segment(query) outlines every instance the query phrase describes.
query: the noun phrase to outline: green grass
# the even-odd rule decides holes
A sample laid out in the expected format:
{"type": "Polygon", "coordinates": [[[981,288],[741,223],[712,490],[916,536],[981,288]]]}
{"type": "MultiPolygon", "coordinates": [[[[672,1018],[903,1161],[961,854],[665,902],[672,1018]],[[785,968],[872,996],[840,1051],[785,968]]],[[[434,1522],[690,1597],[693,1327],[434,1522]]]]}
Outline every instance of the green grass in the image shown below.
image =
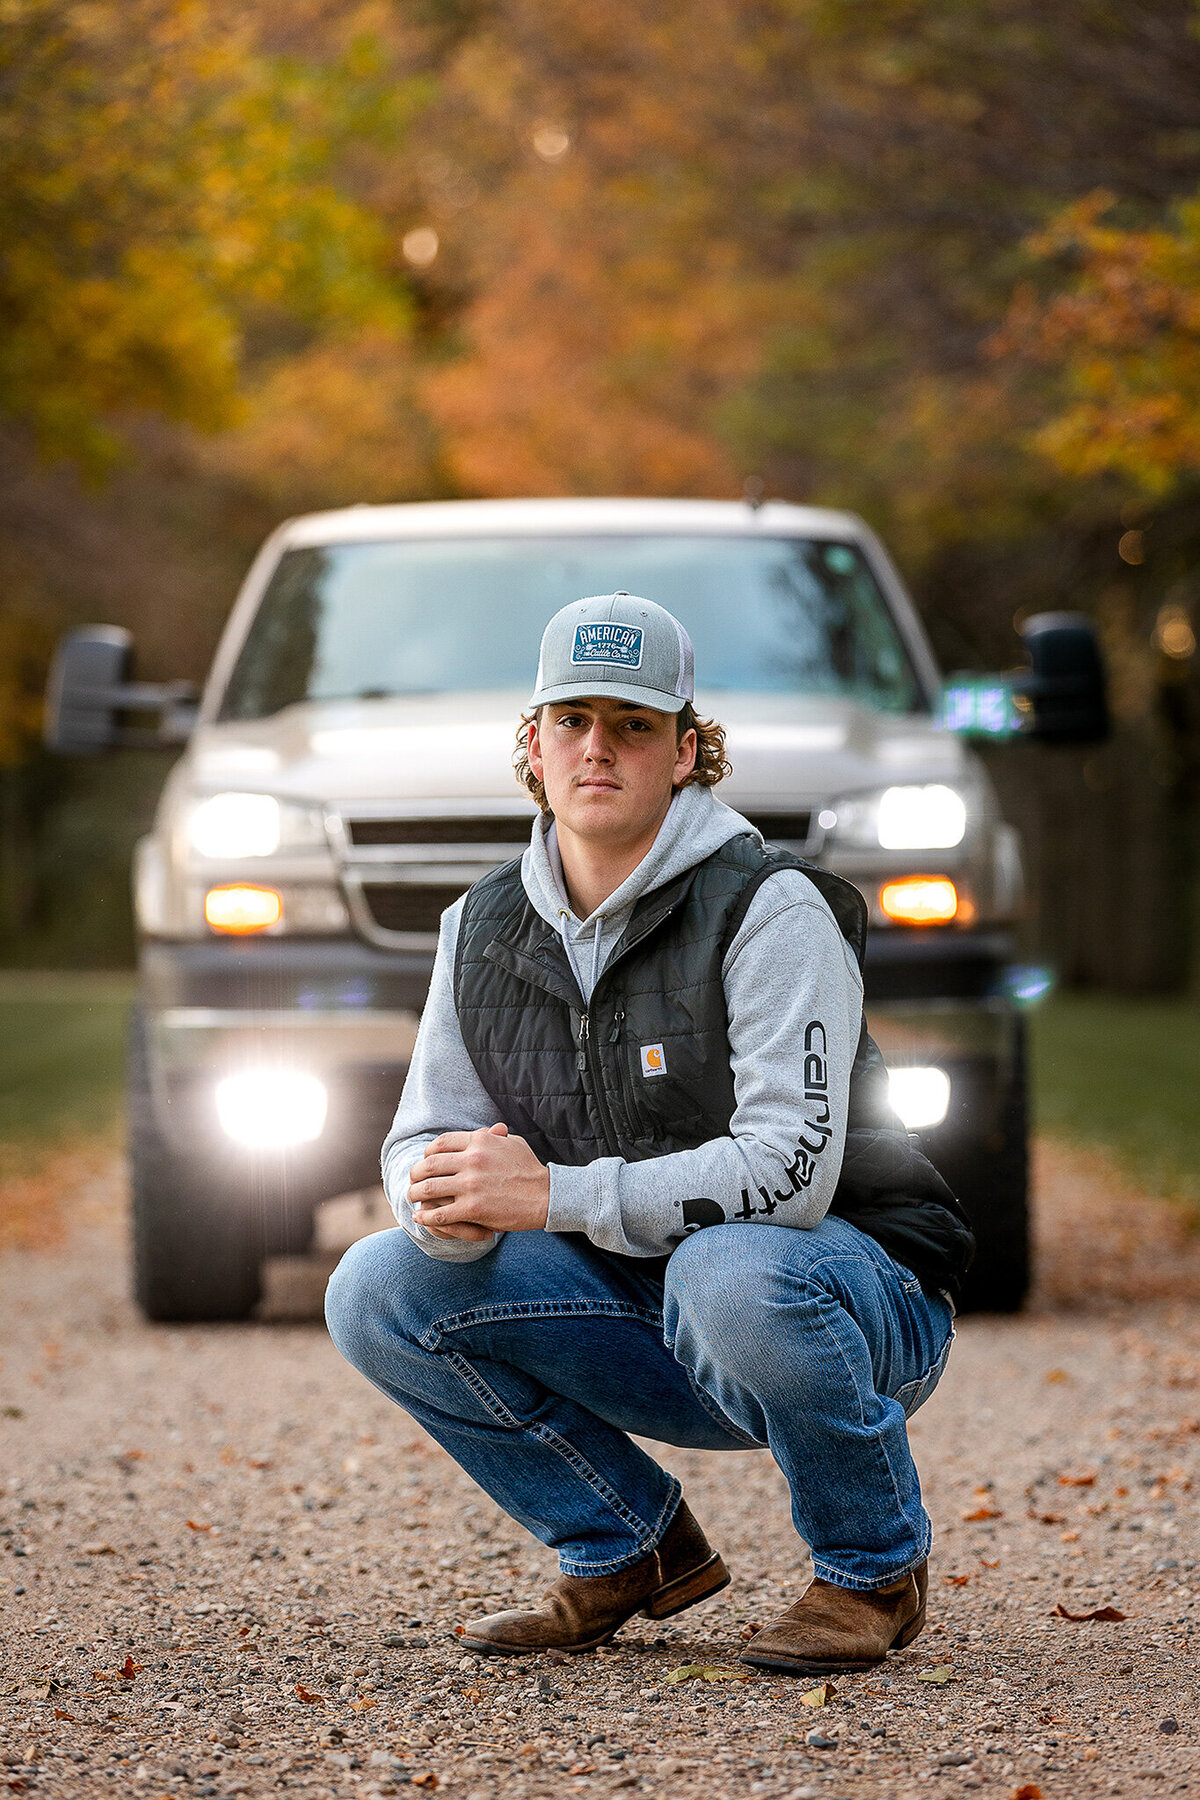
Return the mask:
{"type": "Polygon", "coordinates": [[[1031,1014],[1036,1129],[1106,1149],[1152,1192],[1200,1201],[1200,1004],[1186,1000],[1140,1000],[1098,995],[1060,995],[1031,1014]]]}
{"type": "Polygon", "coordinates": [[[2,971],[0,975],[0,1144],[45,1146],[85,1135],[115,1135],[122,1113],[125,1032],[135,984],[133,976],[121,974],[91,975],[2,971]]]}

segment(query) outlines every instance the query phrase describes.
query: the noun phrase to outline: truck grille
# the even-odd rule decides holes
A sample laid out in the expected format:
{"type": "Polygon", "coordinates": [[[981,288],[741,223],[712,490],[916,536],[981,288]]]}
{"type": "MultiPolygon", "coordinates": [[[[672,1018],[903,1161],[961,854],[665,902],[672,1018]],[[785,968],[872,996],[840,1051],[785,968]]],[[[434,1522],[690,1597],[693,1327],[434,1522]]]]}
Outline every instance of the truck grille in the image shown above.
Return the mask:
{"type": "Polygon", "coordinates": [[[350,844],[356,847],[480,844],[525,844],[529,841],[532,819],[527,816],[506,817],[428,818],[358,818],[345,821],[350,844]]]}
{"type": "Polygon", "coordinates": [[[364,900],[373,923],[382,930],[389,932],[437,933],[442,912],[464,892],[467,884],[422,885],[407,883],[364,883],[362,890],[364,900]]]}

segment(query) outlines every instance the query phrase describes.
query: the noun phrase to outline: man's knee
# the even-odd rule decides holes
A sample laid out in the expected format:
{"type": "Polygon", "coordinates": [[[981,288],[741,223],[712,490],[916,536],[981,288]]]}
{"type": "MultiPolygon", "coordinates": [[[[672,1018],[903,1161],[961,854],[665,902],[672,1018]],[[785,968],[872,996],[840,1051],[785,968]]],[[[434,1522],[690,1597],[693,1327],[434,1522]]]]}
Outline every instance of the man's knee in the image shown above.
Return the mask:
{"type": "Polygon", "coordinates": [[[782,1309],[793,1328],[799,1317],[819,1309],[821,1283],[813,1278],[805,1252],[816,1247],[790,1242],[813,1235],[754,1225],[730,1224],[693,1233],[674,1252],[667,1267],[664,1308],[666,1335],[678,1359],[694,1367],[700,1360],[711,1358],[732,1370],[742,1363],[754,1364],[778,1349],[782,1309]]]}
{"type": "Polygon", "coordinates": [[[664,1308],[665,1335],[679,1360],[693,1367],[710,1357],[728,1367],[744,1354],[754,1354],[758,1336],[762,1294],[739,1240],[745,1235],[737,1225],[698,1230],[679,1245],[669,1260],[665,1279],[664,1308]]]}
{"type": "Polygon", "coordinates": [[[409,1317],[414,1286],[409,1264],[423,1255],[402,1230],[388,1230],[360,1239],[347,1250],[328,1281],[325,1299],[325,1317],[330,1336],[342,1355],[359,1369],[371,1360],[371,1353],[382,1332],[406,1337],[418,1324],[409,1317]]]}

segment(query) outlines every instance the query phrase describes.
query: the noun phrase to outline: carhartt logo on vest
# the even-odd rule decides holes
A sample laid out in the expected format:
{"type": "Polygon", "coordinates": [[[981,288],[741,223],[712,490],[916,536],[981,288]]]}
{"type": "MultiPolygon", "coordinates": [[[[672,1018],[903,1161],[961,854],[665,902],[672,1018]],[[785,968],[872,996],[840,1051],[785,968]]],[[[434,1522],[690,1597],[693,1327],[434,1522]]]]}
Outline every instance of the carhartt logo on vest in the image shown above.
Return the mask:
{"type": "Polygon", "coordinates": [[[587,664],[606,663],[637,670],[641,665],[644,634],[642,628],[611,622],[580,623],[576,628],[571,656],[572,664],[587,664]]]}
{"type": "Polygon", "coordinates": [[[640,1053],[642,1074],[647,1077],[666,1073],[665,1053],[662,1043],[641,1047],[640,1053]]]}

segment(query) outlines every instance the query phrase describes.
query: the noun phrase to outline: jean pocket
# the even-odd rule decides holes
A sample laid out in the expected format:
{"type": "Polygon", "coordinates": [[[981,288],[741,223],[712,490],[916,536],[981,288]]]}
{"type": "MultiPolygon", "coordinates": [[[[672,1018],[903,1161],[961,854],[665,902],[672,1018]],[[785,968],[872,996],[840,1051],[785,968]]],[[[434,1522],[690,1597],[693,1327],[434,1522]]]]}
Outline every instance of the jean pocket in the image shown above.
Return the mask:
{"type": "Polygon", "coordinates": [[[934,1391],[944,1371],[955,1337],[955,1331],[951,1328],[949,1335],[939,1355],[926,1372],[919,1378],[902,1386],[892,1397],[901,1407],[907,1417],[911,1417],[934,1391]]]}

